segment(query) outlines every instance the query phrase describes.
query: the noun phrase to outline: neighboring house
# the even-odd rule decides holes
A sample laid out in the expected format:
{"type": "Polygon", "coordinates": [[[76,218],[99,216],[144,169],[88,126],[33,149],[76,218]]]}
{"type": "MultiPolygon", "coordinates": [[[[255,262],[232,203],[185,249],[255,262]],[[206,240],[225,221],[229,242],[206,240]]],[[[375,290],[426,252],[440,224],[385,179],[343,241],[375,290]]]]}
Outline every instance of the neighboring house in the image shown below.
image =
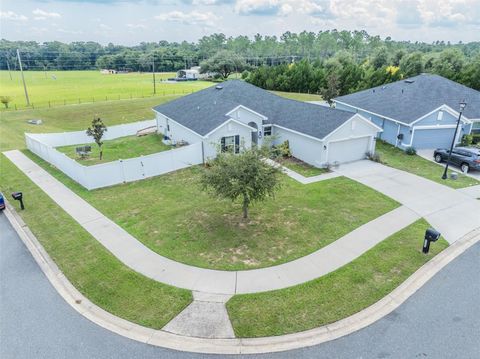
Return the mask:
{"type": "Polygon", "coordinates": [[[239,152],[242,147],[249,148],[253,145],[261,145],[266,137],[273,136],[275,144],[288,140],[293,156],[319,168],[326,163],[345,163],[365,158],[367,152],[375,152],[375,137],[381,129],[360,115],[349,112],[283,98],[240,80],[231,80],[155,107],[158,131],[167,137],[174,143],[184,141],[190,143],[203,142],[203,159],[214,157],[218,150],[239,152]]]}
{"type": "Polygon", "coordinates": [[[179,79],[196,80],[200,78],[200,73],[198,69],[190,68],[192,69],[184,69],[177,71],[176,77],[179,79]]]}
{"type": "Polygon", "coordinates": [[[335,108],[354,112],[362,115],[383,129],[383,132],[379,134],[379,138],[404,149],[411,146],[420,149],[449,147],[453,138],[456,124],[459,114],[459,103],[464,100],[467,104],[461,119],[461,126],[457,134],[456,143],[460,142],[463,135],[480,130],[480,92],[437,75],[427,74],[422,74],[418,76],[344,96],[334,98],[335,108]]]}
{"type": "Polygon", "coordinates": [[[104,69],[100,70],[100,73],[103,74],[116,74],[117,72],[116,70],[112,69],[104,69]]]}

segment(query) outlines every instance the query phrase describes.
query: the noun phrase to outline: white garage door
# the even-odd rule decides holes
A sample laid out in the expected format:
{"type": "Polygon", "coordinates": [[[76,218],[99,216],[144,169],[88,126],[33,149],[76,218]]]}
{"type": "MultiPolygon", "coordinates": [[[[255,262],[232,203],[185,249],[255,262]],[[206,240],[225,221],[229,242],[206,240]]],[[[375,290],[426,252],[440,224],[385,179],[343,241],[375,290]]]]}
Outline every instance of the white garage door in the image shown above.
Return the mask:
{"type": "Polygon", "coordinates": [[[366,158],[366,154],[370,149],[370,143],[371,137],[361,137],[357,138],[332,142],[329,143],[328,154],[328,162],[332,163],[335,162],[343,163],[350,162],[366,158]]]}

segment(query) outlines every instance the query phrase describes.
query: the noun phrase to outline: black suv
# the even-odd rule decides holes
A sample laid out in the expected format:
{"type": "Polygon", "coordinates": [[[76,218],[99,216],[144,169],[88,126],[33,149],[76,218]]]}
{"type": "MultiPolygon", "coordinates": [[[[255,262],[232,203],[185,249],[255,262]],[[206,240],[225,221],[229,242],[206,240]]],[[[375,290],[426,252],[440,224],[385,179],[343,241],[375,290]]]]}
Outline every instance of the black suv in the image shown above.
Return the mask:
{"type": "MultiPolygon", "coordinates": [[[[470,170],[480,170],[480,148],[468,147],[455,147],[452,152],[450,162],[450,164],[454,164],[460,167],[462,172],[466,173],[470,170]]],[[[438,163],[448,160],[448,155],[450,151],[446,149],[436,149],[434,152],[434,160],[438,163]]]]}

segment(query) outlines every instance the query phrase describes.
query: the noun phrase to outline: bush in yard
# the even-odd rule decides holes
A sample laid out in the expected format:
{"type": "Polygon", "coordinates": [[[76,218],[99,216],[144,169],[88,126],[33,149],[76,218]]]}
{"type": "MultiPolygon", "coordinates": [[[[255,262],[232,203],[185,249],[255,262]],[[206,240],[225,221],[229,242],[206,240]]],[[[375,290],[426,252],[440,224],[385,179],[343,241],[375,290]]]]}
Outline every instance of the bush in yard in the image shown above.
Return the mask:
{"type": "Polygon", "coordinates": [[[409,155],[416,155],[417,152],[415,148],[413,147],[407,147],[405,151],[406,154],[409,155]]]}
{"type": "Polygon", "coordinates": [[[0,102],[4,105],[7,110],[9,106],[10,101],[11,103],[12,98],[9,96],[0,96],[0,102]]]}
{"type": "Polygon", "coordinates": [[[279,178],[280,169],[270,165],[265,162],[264,158],[268,156],[263,149],[252,148],[243,151],[239,154],[228,152],[219,153],[217,157],[208,163],[203,170],[200,182],[203,189],[210,192],[215,196],[229,199],[233,201],[240,199],[242,203],[243,218],[248,218],[248,208],[252,203],[263,201],[270,197],[274,197],[276,190],[280,187],[279,178]]]}
{"type": "Polygon", "coordinates": [[[287,140],[278,146],[278,150],[279,150],[282,157],[290,158],[292,155],[289,145],[289,141],[287,140]]]}
{"type": "Polygon", "coordinates": [[[94,118],[91,127],[90,127],[86,130],[86,134],[89,136],[93,137],[96,144],[98,145],[99,149],[99,157],[101,161],[102,159],[103,154],[102,147],[103,143],[102,139],[104,134],[107,130],[107,129],[103,122],[100,118],[94,118]]]}
{"type": "Polygon", "coordinates": [[[471,146],[473,143],[473,138],[474,138],[473,134],[468,134],[470,135],[465,135],[462,137],[461,144],[463,146],[471,146]]]}
{"type": "Polygon", "coordinates": [[[249,71],[248,70],[244,70],[241,75],[241,78],[245,80],[246,79],[247,79],[249,75],[249,71]]]}

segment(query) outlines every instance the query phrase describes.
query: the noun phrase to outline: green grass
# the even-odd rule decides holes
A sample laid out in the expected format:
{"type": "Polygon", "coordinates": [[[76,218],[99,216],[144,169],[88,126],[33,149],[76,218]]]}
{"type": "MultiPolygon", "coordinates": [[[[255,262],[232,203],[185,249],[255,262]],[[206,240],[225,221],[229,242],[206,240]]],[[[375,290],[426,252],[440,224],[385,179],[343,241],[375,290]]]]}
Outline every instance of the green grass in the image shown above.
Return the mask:
{"type": "Polygon", "coordinates": [[[133,136],[128,136],[119,138],[112,140],[104,141],[103,148],[103,157],[101,162],[99,158],[99,147],[94,143],[90,143],[92,150],[90,156],[83,158],[79,158],[76,153],[76,148],[83,145],[78,145],[57,147],[57,150],[76,160],[83,165],[93,165],[123,159],[127,159],[169,150],[173,147],[162,143],[163,135],[155,134],[149,134],[141,137],[133,136]]]}
{"type": "Polygon", "coordinates": [[[317,279],[294,287],[270,292],[234,296],[227,304],[228,313],[237,337],[257,337],[286,334],[310,329],[337,321],[356,313],[383,298],[435,255],[448,246],[447,242],[443,239],[433,243],[429,255],[424,255],[421,251],[424,233],[429,224],[422,219],[396,233],[342,268],[317,279]]]}
{"type": "MultiPolygon", "coordinates": [[[[24,71],[25,80],[27,87],[31,104],[36,107],[45,107],[62,105],[83,102],[102,101],[116,99],[136,98],[153,95],[153,78],[151,73],[136,73],[104,75],[97,71],[47,71],[46,78],[43,71],[24,71]]],[[[10,108],[26,108],[26,101],[20,71],[12,71],[12,81],[9,76],[8,71],[0,71],[0,96],[11,96],[10,108]]],[[[156,94],[161,96],[166,95],[178,95],[187,94],[211,86],[212,82],[200,81],[193,81],[173,83],[162,82],[161,80],[174,76],[174,73],[157,73],[156,78],[156,94]]]]}
{"type": "MultiPolygon", "coordinates": [[[[408,155],[403,151],[383,141],[377,141],[376,146],[376,153],[379,154],[382,162],[387,165],[404,171],[412,173],[436,182],[457,189],[480,184],[478,180],[464,175],[455,170],[458,174],[458,180],[453,180],[449,178],[446,180],[441,179],[444,169],[444,168],[417,155],[408,155]]],[[[450,174],[452,171],[448,170],[450,174]]]]}
{"type": "Polygon", "coordinates": [[[26,150],[27,155],[86,200],[154,251],[177,261],[201,267],[230,270],[250,269],[275,265],[301,257],[327,245],[358,227],[397,207],[397,202],[367,187],[346,178],[341,177],[304,186],[286,176],[282,176],[282,188],[275,198],[251,207],[249,221],[242,220],[241,204],[212,198],[201,190],[198,183],[200,167],[195,167],[140,181],[92,191],[87,191],[60,172],[26,150]]]}
{"type": "Polygon", "coordinates": [[[299,101],[321,101],[323,100],[321,96],[317,94],[298,93],[292,92],[272,91],[271,92],[273,93],[283,97],[299,101]]]}
{"type": "Polygon", "coordinates": [[[283,166],[304,176],[305,177],[310,177],[320,175],[328,172],[329,170],[316,167],[302,161],[293,157],[288,158],[283,158],[279,161],[283,166]]]}
{"type": "Polygon", "coordinates": [[[192,300],[191,292],[162,284],[147,278],[128,268],[119,261],[55,203],[39,188],[34,184],[4,156],[0,154],[0,190],[5,193],[9,193],[20,188],[24,194],[26,210],[18,212],[62,271],[75,287],[94,303],[113,314],[144,326],[160,329],[188,305],[192,300]]]}
{"type": "Polygon", "coordinates": [[[129,100],[112,101],[90,104],[74,105],[57,107],[53,108],[4,112],[0,112],[0,151],[12,149],[21,149],[26,147],[24,136],[24,132],[35,133],[62,132],[84,130],[90,125],[93,118],[97,116],[101,118],[107,126],[155,118],[152,107],[179,97],[177,96],[166,96],[150,98],[129,100]],[[30,119],[42,119],[43,125],[31,125],[26,122],[30,119]]]}

